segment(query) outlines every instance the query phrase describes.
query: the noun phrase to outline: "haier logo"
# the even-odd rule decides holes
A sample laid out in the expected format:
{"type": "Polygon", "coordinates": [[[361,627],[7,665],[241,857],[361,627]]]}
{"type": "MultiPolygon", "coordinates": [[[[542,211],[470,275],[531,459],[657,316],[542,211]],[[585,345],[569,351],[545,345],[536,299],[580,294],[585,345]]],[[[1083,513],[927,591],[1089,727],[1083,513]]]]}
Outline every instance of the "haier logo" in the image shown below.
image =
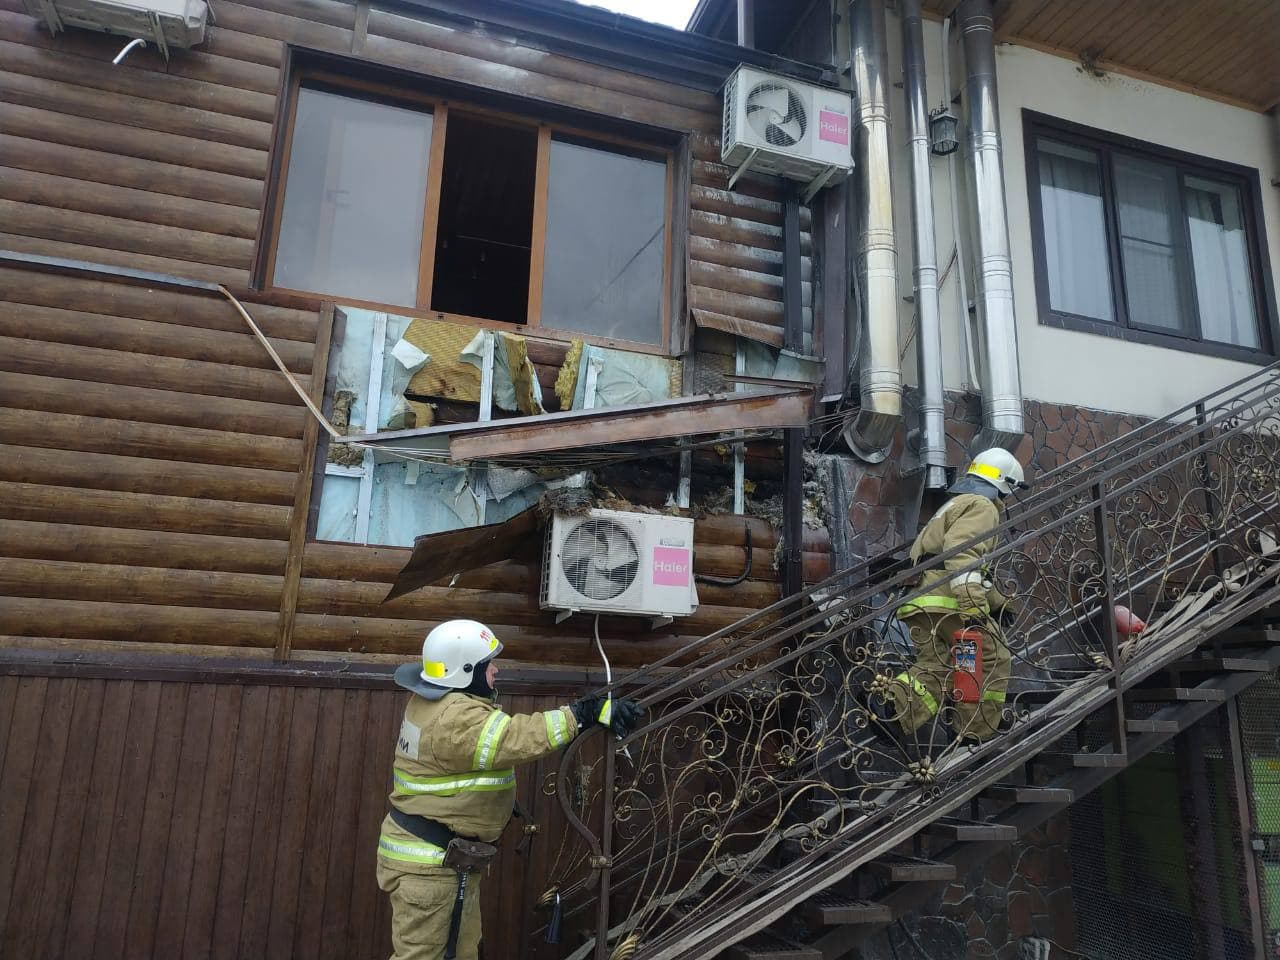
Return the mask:
{"type": "Polygon", "coordinates": [[[655,547],[653,552],[652,579],[655,585],[682,587],[689,584],[691,572],[691,558],[690,551],[686,549],[663,547],[655,547]]]}
{"type": "Polygon", "coordinates": [[[819,112],[819,139],[825,141],[846,145],[849,143],[849,118],[845,115],[824,109],[819,112]]]}

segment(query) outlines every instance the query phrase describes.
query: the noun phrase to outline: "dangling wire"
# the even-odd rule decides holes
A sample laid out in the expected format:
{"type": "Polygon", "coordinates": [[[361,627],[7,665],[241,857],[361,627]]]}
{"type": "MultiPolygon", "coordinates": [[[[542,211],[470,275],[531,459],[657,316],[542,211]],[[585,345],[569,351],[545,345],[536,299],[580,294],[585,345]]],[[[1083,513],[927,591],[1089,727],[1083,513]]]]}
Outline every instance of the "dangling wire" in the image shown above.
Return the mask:
{"type": "MultiPolygon", "coordinates": [[[[596,613],[594,617],[593,630],[596,647],[604,664],[607,690],[607,715],[612,721],[613,709],[613,699],[611,666],[602,644],[599,629],[600,614],[596,613]]],[[[628,747],[623,747],[621,752],[630,761],[632,760],[628,747]]],[[[615,735],[619,741],[623,738],[615,735]]]]}

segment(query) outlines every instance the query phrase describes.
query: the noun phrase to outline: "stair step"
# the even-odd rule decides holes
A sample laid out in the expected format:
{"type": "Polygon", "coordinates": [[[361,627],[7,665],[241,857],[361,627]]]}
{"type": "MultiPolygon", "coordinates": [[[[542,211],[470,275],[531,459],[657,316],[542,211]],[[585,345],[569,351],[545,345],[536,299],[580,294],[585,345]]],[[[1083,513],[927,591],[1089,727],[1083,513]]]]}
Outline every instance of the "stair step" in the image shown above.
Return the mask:
{"type": "Polygon", "coordinates": [[[1273,666],[1267,660],[1242,657],[1192,657],[1171,664],[1167,669],[1176,671],[1211,672],[1272,672],[1273,666]]]}
{"type": "Polygon", "coordinates": [[[728,960],[823,960],[823,954],[815,948],[788,942],[766,933],[760,933],[730,947],[723,955],[728,960]]]}
{"type": "Polygon", "coordinates": [[[950,881],[955,879],[957,872],[954,864],[916,858],[892,857],[871,861],[865,865],[865,869],[880,879],[893,883],[928,882],[950,881]]]}
{"type": "Polygon", "coordinates": [[[1134,701],[1177,701],[1224,702],[1228,698],[1223,690],[1212,687],[1161,687],[1159,688],[1133,688],[1125,692],[1125,697],[1134,701]]]}
{"type": "Polygon", "coordinates": [[[925,831],[928,835],[959,842],[1014,842],[1019,836],[1017,828],[1011,824],[992,823],[943,819],[926,826],[925,831]]]}
{"type": "Polygon", "coordinates": [[[998,784],[987,788],[983,792],[984,797],[1000,802],[1011,804],[1034,804],[1038,803],[1071,804],[1074,800],[1073,790],[1063,788],[1016,785],[998,784]]]}
{"type": "Polygon", "coordinates": [[[1126,728],[1129,733],[1152,733],[1175,734],[1181,732],[1182,726],[1177,720],[1149,718],[1126,719],[1126,728]]]}
{"type": "Polygon", "coordinates": [[[1128,756],[1121,754],[1101,751],[1097,752],[1059,753],[1042,753],[1035,760],[1046,764],[1060,766],[1068,766],[1078,768],[1122,768],[1128,765],[1128,756]]]}
{"type": "Polygon", "coordinates": [[[807,901],[802,912],[805,919],[813,925],[824,926],[867,924],[887,924],[893,920],[892,912],[887,905],[869,901],[849,899],[830,894],[824,894],[807,901]]]}
{"type": "Polygon", "coordinates": [[[1280,629],[1264,626],[1241,626],[1229,630],[1212,638],[1211,643],[1215,645],[1232,646],[1269,646],[1280,643],[1280,629]]]}

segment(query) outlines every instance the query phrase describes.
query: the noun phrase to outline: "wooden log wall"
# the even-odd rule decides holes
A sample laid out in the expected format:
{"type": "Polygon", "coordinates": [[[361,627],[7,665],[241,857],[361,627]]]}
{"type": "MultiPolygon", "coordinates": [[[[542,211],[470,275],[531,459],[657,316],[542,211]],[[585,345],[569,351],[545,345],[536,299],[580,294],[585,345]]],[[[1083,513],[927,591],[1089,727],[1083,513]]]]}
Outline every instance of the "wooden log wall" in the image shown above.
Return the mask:
{"type": "MultiPolygon", "coordinates": [[[[261,657],[290,647],[311,656],[405,656],[431,623],[450,616],[484,615],[502,632],[513,655],[540,661],[591,662],[585,622],[556,627],[537,607],[538,570],[518,563],[478,572],[451,589],[431,588],[384,607],[378,604],[406,552],[298,542],[295,508],[309,451],[304,411],[230,306],[216,297],[12,268],[0,270],[0,553],[7,558],[0,576],[0,632],[28,643],[241,648],[261,657]],[[297,584],[285,576],[291,557],[301,571],[297,584]]],[[[685,131],[691,138],[690,305],[755,329],[781,330],[781,206],[775,188],[749,177],[731,194],[718,155],[719,100],[715,95],[376,9],[357,30],[355,6],[338,0],[266,0],[252,5],[221,0],[207,43],[166,63],[152,50],[135,50],[121,67],[111,67],[117,39],[75,30],[54,37],[15,0],[0,0],[0,248],[248,286],[286,42],[627,120],[685,131]]],[[[738,588],[702,587],[699,613],[664,631],[649,633],[629,619],[606,620],[606,635],[618,638],[620,665],[637,665],[736,619],[778,596],[771,558],[777,535],[757,521],[752,579],[738,588]]],[[[293,372],[309,377],[320,325],[313,309],[250,305],[293,372]]],[[[698,524],[697,571],[734,577],[745,563],[743,522],[723,518],[698,524]]],[[[563,347],[548,343],[535,348],[540,378],[550,387],[563,347]]],[[[814,578],[826,569],[825,544],[815,542],[809,566],[814,578]]]]}
{"type": "MultiPolygon", "coordinates": [[[[205,293],[154,289],[102,278],[0,268],[0,467],[0,634],[5,645],[89,648],[249,651],[266,658],[276,651],[283,619],[291,623],[291,647],[302,656],[411,657],[431,624],[457,615],[484,618],[500,633],[514,658],[554,664],[594,664],[586,617],[558,626],[538,606],[540,572],[536,565],[509,563],[469,573],[453,588],[429,587],[382,607],[381,603],[408,550],[299,541],[297,500],[306,472],[308,416],[228,302],[205,293]],[[301,579],[286,590],[291,533],[301,579]]],[[[619,665],[641,665],[776,600],[775,532],[761,521],[717,516],[697,523],[696,571],[729,578],[743,569],[747,524],[753,533],[752,578],[736,588],[702,586],[697,614],[659,632],[628,618],[605,618],[604,627],[619,665]]],[[[256,303],[249,306],[291,369],[308,378],[322,324],[315,313],[256,303]]],[[[826,542],[814,537],[810,545],[809,574],[815,579],[827,571],[826,542]]]]}
{"type": "MultiPolygon", "coordinates": [[[[234,289],[249,285],[286,43],[366,60],[488,90],[689,134],[692,148],[688,249],[688,305],[721,329],[739,330],[776,345],[781,345],[781,203],[777,185],[748,177],[728,192],[728,170],[719,164],[720,99],[714,94],[446,26],[375,9],[357,26],[356,5],[340,0],[265,0],[252,4],[222,0],[205,44],[165,61],[153,49],[135,50],[121,66],[111,67],[119,39],[72,30],[53,38],[39,21],[24,13],[23,0],[0,0],[0,248],[106,263],[226,283],[234,289]]],[[[806,321],[812,325],[811,224],[808,210],[803,210],[806,321]]]]}
{"type": "MultiPolygon", "coordinates": [[[[387,689],[266,685],[260,677],[213,683],[168,679],[0,675],[0,949],[11,957],[144,958],[376,958],[390,955],[388,902],[375,882],[375,850],[390,780],[391,760],[406,694],[387,689]]],[[[520,803],[544,829],[527,854],[516,854],[519,826],[508,829],[498,858],[481,888],[487,956],[513,959],[537,957],[534,932],[546,916],[534,910],[565,825],[557,803],[539,788],[553,761],[522,767],[519,776],[520,803]]],[[[546,709],[568,700],[568,692],[505,697],[504,709],[521,712],[546,709]]]]}

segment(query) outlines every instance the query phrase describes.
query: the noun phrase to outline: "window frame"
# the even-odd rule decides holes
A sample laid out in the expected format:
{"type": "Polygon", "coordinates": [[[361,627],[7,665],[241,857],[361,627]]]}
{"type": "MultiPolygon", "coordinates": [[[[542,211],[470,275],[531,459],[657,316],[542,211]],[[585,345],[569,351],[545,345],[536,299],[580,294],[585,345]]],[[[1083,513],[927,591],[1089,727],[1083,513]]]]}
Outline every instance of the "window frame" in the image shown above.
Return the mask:
{"type": "Polygon", "coordinates": [[[539,117],[534,104],[526,115],[486,105],[478,94],[476,100],[428,92],[411,83],[403,84],[338,72],[330,68],[292,63],[282,87],[276,134],[260,234],[255,287],[272,293],[326,301],[404,316],[439,320],[558,341],[581,340],[594,345],[671,357],[674,314],[672,288],[677,219],[675,214],[677,147],[539,117]],[[432,134],[427,163],[427,180],[416,301],[412,307],[285,287],[274,282],[298,98],[303,85],[342,95],[364,98],[431,112],[432,134]],[[554,135],[565,135],[607,151],[611,147],[665,164],[665,225],[659,294],[661,317],[657,343],[606,337],[543,325],[541,313],[543,277],[546,248],[550,145],[554,135]],[[435,253],[449,109],[533,130],[538,134],[526,323],[519,324],[430,309],[435,266],[435,253]]]}
{"type": "Polygon", "coordinates": [[[1038,317],[1041,325],[1261,365],[1276,359],[1276,345],[1280,340],[1258,169],[1191,154],[1032,111],[1023,108],[1023,140],[1038,317]],[[1199,177],[1233,186],[1239,190],[1260,346],[1256,348],[1203,339],[1194,267],[1180,271],[1193,329],[1186,334],[1131,322],[1121,244],[1115,174],[1116,153],[1172,167],[1177,178],[1181,237],[1189,261],[1190,236],[1183,196],[1187,177],[1199,177]],[[1108,321],[1052,308],[1042,205],[1038,142],[1041,137],[1093,151],[1098,155],[1103,215],[1114,320],[1108,321]]]}

